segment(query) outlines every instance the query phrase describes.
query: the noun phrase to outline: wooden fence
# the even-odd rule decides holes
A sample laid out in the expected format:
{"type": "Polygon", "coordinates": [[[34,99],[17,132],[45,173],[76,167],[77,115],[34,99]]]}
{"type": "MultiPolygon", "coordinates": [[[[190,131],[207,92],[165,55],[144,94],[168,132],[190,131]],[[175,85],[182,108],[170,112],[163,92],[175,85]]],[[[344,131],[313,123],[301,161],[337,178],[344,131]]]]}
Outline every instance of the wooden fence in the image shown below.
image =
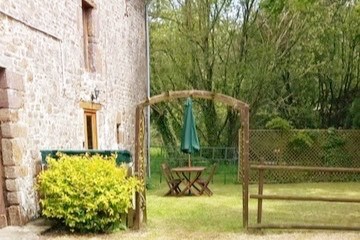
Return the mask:
{"type": "Polygon", "coordinates": [[[290,229],[313,229],[336,230],[360,230],[360,226],[325,225],[317,224],[303,224],[299,223],[293,224],[284,223],[278,224],[264,224],[262,220],[264,200],[291,201],[312,201],[329,202],[352,203],[360,203],[360,198],[352,198],[332,197],[320,195],[315,196],[274,195],[264,194],[264,182],[288,182],[290,174],[292,183],[296,178],[298,181],[311,180],[326,180],[347,181],[350,179],[343,176],[352,175],[351,179],[356,181],[360,179],[360,166],[359,155],[360,131],[337,131],[333,130],[325,131],[309,131],[271,132],[260,130],[250,132],[250,162],[242,161],[243,171],[243,188],[248,190],[250,182],[254,182],[258,184],[258,194],[250,194],[246,190],[243,199],[245,208],[243,210],[243,223],[245,228],[250,229],[259,229],[272,228],[280,229],[285,228],[290,229]],[[258,203],[257,214],[257,224],[253,225],[249,224],[249,212],[248,203],[249,199],[257,199],[258,203]],[[258,144],[254,143],[255,139],[262,139],[261,143],[258,144]],[[333,176],[325,178],[326,175],[333,176]]]}
{"type": "MultiPolygon", "coordinates": [[[[259,164],[262,160],[266,165],[287,166],[305,166],[328,167],[339,167],[343,168],[354,167],[360,167],[360,130],[333,130],[295,130],[287,131],[261,130],[250,130],[250,164],[259,164]]],[[[283,183],[333,181],[353,181],[360,180],[359,174],[351,172],[335,171],[326,173],[323,171],[298,171],[292,168],[288,168],[286,172],[279,169],[273,169],[273,171],[266,171],[264,178],[267,183],[283,183]]],[[[251,171],[249,178],[249,182],[257,182],[259,177],[257,171],[251,171]]]]}
{"type": "MultiPolygon", "coordinates": [[[[294,166],[303,166],[340,167],[344,168],[351,167],[360,167],[360,130],[295,130],[287,131],[265,130],[256,130],[250,130],[250,164],[259,164],[262,160],[266,165],[283,166],[291,165],[294,166]]],[[[216,162],[220,167],[216,173],[222,175],[224,179],[224,183],[233,182],[231,179],[237,180],[238,154],[238,147],[224,147],[202,146],[200,152],[196,153],[191,156],[193,165],[208,165],[216,162]]],[[[270,183],[322,182],[359,181],[360,177],[358,173],[348,172],[300,171],[288,168],[286,172],[279,169],[265,172],[264,181],[270,183]]],[[[180,152],[180,147],[169,149],[163,146],[153,147],[151,148],[157,152],[152,154],[151,167],[153,172],[159,173],[159,162],[167,161],[173,166],[179,166],[186,165],[188,156],[180,152]]],[[[249,178],[250,183],[256,183],[259,178],[259,171],[251,171],[249,178]]]]}

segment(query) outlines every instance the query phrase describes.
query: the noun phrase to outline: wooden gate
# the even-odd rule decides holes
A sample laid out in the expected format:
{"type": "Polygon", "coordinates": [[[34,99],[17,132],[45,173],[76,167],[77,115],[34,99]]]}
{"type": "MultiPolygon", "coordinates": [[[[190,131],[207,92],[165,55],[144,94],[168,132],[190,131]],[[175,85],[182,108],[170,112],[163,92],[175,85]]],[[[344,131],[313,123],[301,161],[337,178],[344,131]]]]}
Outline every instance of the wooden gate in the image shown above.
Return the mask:
{"type": "MultiPolygon", "coordinates": [[[[241,174],[240,158],[245,159],[244,162],[249,162],[249,106],[245,103],[229,96],[212,92],[196,90],[183,91],[170,91],[147,99],[138,104],[136,108],[135,151],[135,173],[144,185],[144,191],[141,193],[136,193],[135,200],[135,215],[134,228],[139,230],[141,222],[147,222],[146,197],[145,181],[146,179],[146,166],[144,146],[145,126],[145,121],[144,108],[164,101],[170,101],[176,99],[190,97],[218,101],[232,108],[240,113],[241,129],[239,132],[239,147],[241,146],[239,157],[238,176],[239,178],[241,174]]],[[[243,188],[243,195],[248,195],[248,190],[243,188]]],[[[244,208],[248,208],[247,201],[243,201],[244,208]]]]}

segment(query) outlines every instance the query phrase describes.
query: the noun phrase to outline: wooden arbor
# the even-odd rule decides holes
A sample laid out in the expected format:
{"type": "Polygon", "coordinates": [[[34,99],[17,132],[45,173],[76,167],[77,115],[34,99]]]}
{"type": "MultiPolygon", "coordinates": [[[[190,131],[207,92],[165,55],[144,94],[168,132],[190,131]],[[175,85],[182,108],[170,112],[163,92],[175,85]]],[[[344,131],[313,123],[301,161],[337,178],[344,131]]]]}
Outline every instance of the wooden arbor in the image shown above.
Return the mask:
{"type": "MultiPolygon", "coordinates": [[[[187,90],[183,91],[170,91],[147,99],[139,103],[136,108],[135,145],[135,173],[141,181],[145,184],[146,177],[145,164],[144,143],[145,129],[144,122],[145,124],[144,108],[164,101],[170,101],[175,99],[191,97],[218,101],[236,110],[240,113],[241,127],[239,131],[239,145],[238,178],[239,180],[242,175],[243,179],[247,179],[249,158],[249,108],[248,104],[226,95],[206,91],[194,90],[187,90]],[[242,162],[242,166],[239,164],[242,162]]],[[[145,223],[147,221],[146,198],[146,189],[141,193],[136,193],[135,200],[135,214],[134,229],[140,229],[141,217],[145,223]]],[[[248,184],[244,184],[243,180],[243,208],[248,210],[248,184]]],[[[244,227],[247,227],[247,221],[248,217],[247,214],[243,214],[243,221],[244,227]]]]}

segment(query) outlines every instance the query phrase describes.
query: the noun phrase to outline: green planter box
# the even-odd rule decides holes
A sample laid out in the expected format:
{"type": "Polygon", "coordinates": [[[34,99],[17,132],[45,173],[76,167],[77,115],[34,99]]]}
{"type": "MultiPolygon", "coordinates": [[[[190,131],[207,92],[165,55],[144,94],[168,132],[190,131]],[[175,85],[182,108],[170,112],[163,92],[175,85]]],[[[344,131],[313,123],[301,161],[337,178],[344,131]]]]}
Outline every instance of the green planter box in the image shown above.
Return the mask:
{"type": "Polygon", "coordinates": [[[130,152],[126,150],[40,150],[42,159],[42,165],[47,165],[47,161],[46,160],[47,156],[49,156],[56,159],[57,158],[56,153],[59,152],[69,155],[79,155],[88,153],[89,155],[98,154],[104,156],[109,156],[112,154],[116,154],[117,156],[116,161],[117,165],[119,165],[123,163],[128,163],[132,161],[132,157],[130,152]]]}

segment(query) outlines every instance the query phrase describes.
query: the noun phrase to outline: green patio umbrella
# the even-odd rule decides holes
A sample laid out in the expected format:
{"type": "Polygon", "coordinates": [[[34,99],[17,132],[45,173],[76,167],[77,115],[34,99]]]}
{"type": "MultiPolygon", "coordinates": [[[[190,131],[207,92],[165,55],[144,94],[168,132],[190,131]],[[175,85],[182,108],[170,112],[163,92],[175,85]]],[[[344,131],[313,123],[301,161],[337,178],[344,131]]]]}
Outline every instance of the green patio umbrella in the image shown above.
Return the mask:
{"type": "Polygon", "coordinates": [[[188,163],[189,166],[191,166],[191,160],[190,156],[191,154],[200,150],[200,146],[197,134],[195,120],[192,109],[192,102],[191,98],[188,98],[185,104],[184,121],[182,129],[181,142],[181,151],[185,153],[189,154],[188,163]]]}

